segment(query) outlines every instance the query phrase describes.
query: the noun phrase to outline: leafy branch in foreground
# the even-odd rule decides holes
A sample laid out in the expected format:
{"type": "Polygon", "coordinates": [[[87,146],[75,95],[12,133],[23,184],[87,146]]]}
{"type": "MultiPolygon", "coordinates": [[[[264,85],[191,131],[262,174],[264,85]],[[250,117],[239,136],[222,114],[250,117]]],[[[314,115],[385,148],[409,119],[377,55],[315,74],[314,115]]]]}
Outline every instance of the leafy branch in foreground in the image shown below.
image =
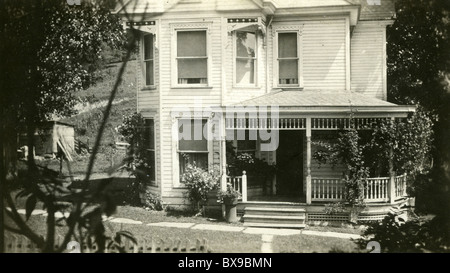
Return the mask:
{"type": "MultiPolygon", "coordinates": [[[[86,242],[90,247],[95,242],[98,247],[98,252],[102,252],[108,242],[115,242],[122,237],[132,236],[125,232],[118,233],[113,237],[107,235],[102,219],[104,215],[109,216],[115,212],[116,206],[112,199],[111,192],[107,187],[112,179],[104,179],[94,192],[89,190],[90,177],[109,115],[128,60],[135,46],[137,33],[132,30],[127,46],[127,52],[118,74],[103,116],[103,120],[99,129],[87,170],[82,189],[78,190],[68,187],[68,183],[46,168],[41,168],[35,164],[33,153],[29,153],[27,160],[27,169],[22,173],[8,173],[4,168],[7,159],[2,156],[0,182],[2,198],[10,208],[5,212],[15,226],[7,226],[7,230],[26,236],[44,252],[63,252],[68,242],[75,239],[82,245],[86,242]],[[47,212],[46,231],[45,238],[26,223],[32,212],[40,203],[47,212]],[[19,215],[11,193],[20,181],[23,190],[19,192],[18,197],[25,197],[26,220],[19,215]],[[58,230],[64,232],[64,238],[59,247],[55,249],[55,238],[58,230]],[[65,217],[57,220],[56,213],[67,213],[65,217]]],[[[102,6],[103,1],[83,2],[81,9],[86,11],[67,11],[67,6],[58,1],[41,2],[42,1],[16,1],[8,2],[9,5],[0,7],[0,11],[5,17],[1,16],[1,37],[5,38],[5,30],[10,30],[15,20],[20,24],[31,24],[29,29],[16,26],[18,31],[5,44],[10,47],[14,37],[29,38],[29,42],[17,47],[7,60],[21,64],[18,52],[30,58],[31,62],[23,62],[27,66],[13,67],[12,72],[16,69],[23,78],[14,85],[15,76],[9,83],[11,90],[19,90],[25,83],[29,96],[21,96],[19,92],[8,98],[1,97],[2,109],[2,124],[12,124],[25,119],[28,137],[28,150],[33,152],[36,123],[48,115],[54,113],[61,114],[68,113],[73,105],[65,99],[54,101],[65,89],[79,88],[83,80],[74,74],[69,74],[71,70],[77,71],[78,67],[66,62],[59,64],[49,65],[49,72],[61,71],[78,81],[75,86],[65,85],[64,76],[57,78],[63,80],[63,86],[53,83],[58,92],[47,93],[45,78],[43,75],[46,65],[40,65],[41,58],[57,57],[46,51],[42,44],[50,33],[42,38],[34,39],[28,35],[20,35],[24,33],[40,35],[40,31],[34,32],[29,30],[39,27],[46,31],[47,19],[51,19],[50,27],[61,27],[61,25],[51,25],[59,18],[47,14],[53,10],[53,6],[62,8],[58,23],[63,25],[68,22],[68,28],[78,32],[73,37],[74,41],[66,41],[64,36],[59,44],[43,44],[51,47],[67,49],[67,42],[76,47],[69,50],[89,52],[94,43],[84,49],[85,41],[76,42],[79,34],[85,39],[103,39],[99,36],[107,33],[93,31],[97,27],[110,27],[109,21],[97,22],[90,27],[83,27],[83,20],[91,19],[95,21],[103,16],[110,17],[108,6],[102,6]],[[12,110],[15,107],[24,111],[18,113],[12,110]],[[48,106],[39,105],[44,101],[48,106]],[[60,107],[65,107],[61,113],[60,107]]],[[[67,60],[77,59],[81,62],[92,63],[88,57],[79,52],[67,52],[67,60]]],[[[2,129],[1,137],[2,151],[5,150],[4,141],[5,135],[2,129]]],[[[5,52],[2,47],[2,56],[5,52]]]]}

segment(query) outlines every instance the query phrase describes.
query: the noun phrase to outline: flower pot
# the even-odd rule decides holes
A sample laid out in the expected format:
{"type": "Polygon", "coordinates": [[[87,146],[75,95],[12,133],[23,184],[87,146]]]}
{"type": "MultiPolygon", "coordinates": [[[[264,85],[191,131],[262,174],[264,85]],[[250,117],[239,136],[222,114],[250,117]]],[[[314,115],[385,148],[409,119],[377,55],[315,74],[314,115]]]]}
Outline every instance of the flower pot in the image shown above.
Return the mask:
{"type": "Polygon", "coordinates": [[[226,205],[232,205],[236,206],[238,202],[238,200],[239,199],[235,198],[224,197],[223,199],[223,203],[226,205]]]}
{"type": "Polygon", "coordinates": [[[224,198],[225,212],[225,218],[228,223],[238,222],[237,213],[237,206],[238,200],[235,198],[229,199],[231,198],[224,198]]]}

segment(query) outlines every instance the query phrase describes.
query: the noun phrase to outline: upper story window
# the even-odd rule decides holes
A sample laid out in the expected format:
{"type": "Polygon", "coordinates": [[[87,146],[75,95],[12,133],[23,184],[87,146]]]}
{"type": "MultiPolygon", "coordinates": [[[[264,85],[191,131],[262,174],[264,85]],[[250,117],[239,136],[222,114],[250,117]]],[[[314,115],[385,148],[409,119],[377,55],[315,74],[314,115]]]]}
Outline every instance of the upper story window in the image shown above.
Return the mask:
{"type": "Polygon", "coordinates": [[[278,53],[277,57],[278,63],[278,84],[281,86],[299,86],[299,53],[298,32],[281,32],[277,34],[278,40],[278,53]]]}
{"type": "Polygon", "coordinates": [[[152,34],[145,34],[143,37],[143,53],[144,71],[145,85],[148,86],[153,86],[155,85],[154,78],[154,55],[155,57],[154,50],[154,35],[152,34]]]}
{"type": "Polygon", "coordinates": [[[176,34],[176,67],[177,81],[178,85],[208,85],[208,59],[207,36],[207,30],[178,30],[176,34]]]}
{"type": "Polygon", "coordinates": [[[257,61],[257,36],[255,32],[243,31],[234,31],[235,39],[235,84],[238,86],[254,86],[256,83],[256,79],[257,71],[256,73],[257,61]]]}

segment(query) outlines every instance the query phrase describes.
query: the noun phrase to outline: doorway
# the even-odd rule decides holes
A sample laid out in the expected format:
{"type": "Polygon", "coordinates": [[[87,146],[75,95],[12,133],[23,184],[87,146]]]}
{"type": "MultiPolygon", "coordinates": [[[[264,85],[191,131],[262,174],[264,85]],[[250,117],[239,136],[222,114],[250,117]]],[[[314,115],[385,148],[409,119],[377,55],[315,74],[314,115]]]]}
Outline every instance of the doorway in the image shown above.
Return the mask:
{"type": "Polygon", "coordinates": [[[303,193],[303,147],[304,131],[296,130],[279,130],[279,145],[276,152],[277,172],[276,192],[278,197],[284,196],[290,198],[302,198],[304,194],[303,193]]]}

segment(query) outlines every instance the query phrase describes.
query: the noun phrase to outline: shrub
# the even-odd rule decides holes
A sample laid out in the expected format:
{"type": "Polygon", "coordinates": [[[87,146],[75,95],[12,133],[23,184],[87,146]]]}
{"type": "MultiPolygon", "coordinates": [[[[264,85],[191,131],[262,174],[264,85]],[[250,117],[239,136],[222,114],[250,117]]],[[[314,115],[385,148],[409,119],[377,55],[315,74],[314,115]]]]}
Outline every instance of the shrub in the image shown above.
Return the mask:
{"type": "Polygon", "coordinates": [[[201,206],[205,205],[208,199],[208,193],[218,187],[219,176],[217,171],[207,171],[197,166],[194,161],[194,164],[188,164],[182,176],[182,180],[187,188],[188,189],[187,194],[188,199],[191,201],[194,207],[198,211],[202,211],[201,206]]]}
{"type": "Polygon", "coordinates": [[[152,210],[160,211],[165,209],[166,207],[166,205],[161,198],[162,197],[158,194],[155,194],[148,191],[146,191],[145,198],[144,206],[149,209],[152,210]]]}
{"type": "Polygon", "coordinates": [[[368,241],[376,241],[380,244],[382,252],[450,252],[450,235],[449,233],[450,227],[448,219],[436,217],[431,220],[416,218],[407,222],[401,218],[394,214],[389,214],[380,222],[372,222],[368,224],[368,227],[363,234],[363,238],[356,241],[360,248],[366,248],[368,241]]]}

